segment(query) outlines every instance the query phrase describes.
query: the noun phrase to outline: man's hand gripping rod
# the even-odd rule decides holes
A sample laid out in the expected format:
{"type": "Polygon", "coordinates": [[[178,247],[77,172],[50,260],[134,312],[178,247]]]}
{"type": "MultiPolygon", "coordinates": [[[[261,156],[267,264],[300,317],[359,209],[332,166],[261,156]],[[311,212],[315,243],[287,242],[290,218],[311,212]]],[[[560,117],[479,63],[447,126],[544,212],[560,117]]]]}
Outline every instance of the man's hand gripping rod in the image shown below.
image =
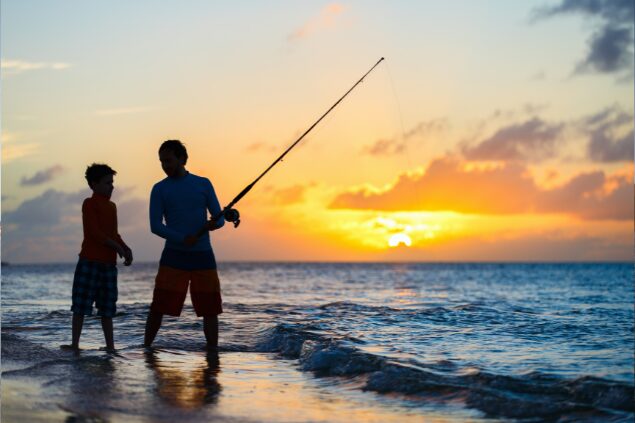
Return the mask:
{"type": "Polygon", "coordinates": [[[255,184],[279,162],[283,159],[286,154],[292,149],[329,113],[359,84],[360,84],[369,73],[385,59],[382,56],[358,81],[311,126],[289,147],[263,172],[252,182],[243,189],[218,215],[214,216],[208,221],[206,225],[199,230],[196,235],[198,237],[202,236],[205,232],[216,227],[216,223],[223,215],[227,221],[233,222],[235,229],[240,223],[240,218],[238,210],[231,208],[251,190],[255,184]]]}

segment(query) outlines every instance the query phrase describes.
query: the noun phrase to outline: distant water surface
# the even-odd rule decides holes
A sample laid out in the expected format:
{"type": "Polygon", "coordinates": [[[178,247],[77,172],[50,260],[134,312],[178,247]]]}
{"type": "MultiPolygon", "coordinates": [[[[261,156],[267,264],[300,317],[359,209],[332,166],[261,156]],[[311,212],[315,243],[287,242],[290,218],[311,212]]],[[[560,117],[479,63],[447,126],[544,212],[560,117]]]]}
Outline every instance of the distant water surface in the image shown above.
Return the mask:
{"type": "MultiPolygon", "coordinates": [[[[458,402],[474,417],[528,420],[538,419],[596,421],[632,421],[634,414],[634,361],[633,264],[527,264],[223,263],[219,264],[225,312],[221,317],[220,353],[274,353],[310,376],[329,381],[348,392],[371,392],[387,398],[401,398],[403,409],[445,410],[459,421],[467,417],[450,409],[458,402]]],[[[21,345],[23,341],[52,351],[70,340],[70,295],[74,265],[10,265],[2,268],[3,371],[11,371],[12,361],[34,361],[21,345]]],[[[116,341],[120,351],[136,351],[141,341],[157,265],[135,263],[130,269],[120,265],[118,315],[114,320],[116,341]]],[[[160,351],[200,352],[203,345],[201,322],[195,317],[188,298],[181,318],[166,318],[155,344],[160,351]]],[[[98,320],[88,319],[82,337],[82,347],[97,350],[103,343],[98,320]]]]}

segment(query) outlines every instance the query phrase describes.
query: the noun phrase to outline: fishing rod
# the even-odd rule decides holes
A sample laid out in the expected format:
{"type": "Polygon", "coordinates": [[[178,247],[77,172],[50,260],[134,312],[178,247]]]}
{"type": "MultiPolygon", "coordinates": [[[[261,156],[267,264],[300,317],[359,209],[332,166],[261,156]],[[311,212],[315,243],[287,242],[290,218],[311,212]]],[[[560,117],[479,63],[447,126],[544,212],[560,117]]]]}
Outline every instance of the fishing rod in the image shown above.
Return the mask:
{"type": "MultiPolygon", "coordinates": [[[[227,221],[233,222],[235,229],[240,223],[240,218],[238,210],[232,208],[233,206],[248,193],[259,180],[266,174],[290,152],[310,131],[344,99],[355,87],[363,81],[366,76],[372,72],[374,68],[378,66],[384,59],[382,56],[368,71],[313,124],[292,144],[262,173],[252,182],[248,185],[217,215],[212,217],[212,219],[207,223],[215,222],[224,216],[227,221]]],[[[209,229],[207,224],[197,232],[196,236],[199,237],[209,229]]]]}

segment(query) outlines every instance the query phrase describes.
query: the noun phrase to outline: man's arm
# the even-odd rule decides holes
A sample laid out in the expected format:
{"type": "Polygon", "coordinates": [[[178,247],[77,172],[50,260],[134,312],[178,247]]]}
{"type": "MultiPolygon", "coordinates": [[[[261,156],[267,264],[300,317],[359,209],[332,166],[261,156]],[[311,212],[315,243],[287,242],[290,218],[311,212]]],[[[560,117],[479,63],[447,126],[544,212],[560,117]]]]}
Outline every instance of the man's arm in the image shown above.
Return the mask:
{"type": "MultiPolygon", "coordinates": [[[[212,217],[218,216],[222,210],[214,189],[213,186],[209,180],[207,180],[208,185],[208,202],[207,207],[212,217]]],[[[225,219],[223,215],[219,219],[214,222],[209,221],[208,226],[209,230],[216,230],[225,225],[225,219]]]]}
{"type": "Polygon", "coordinates": [[[206,192],[207,204],[207,209],[211,215],[210,220],[205,223],[195,234],[186,237],[185,244],[189,246],[195,244],[199,238],[209,231],[212,231],[224,226],[225,222],[224,216],[220,216],[218,220],[214,220],[214,217],[221,214],[221,207],[211,182],[205,178],[204,180],[206,192]]]}
{"type": "Polygon", "coordinates": [[[184,242],[185,235],[166,226],[163,222],[164,210],[165,210],[162,197],[158,187],[154,186],[151,192],[149,214],[151,232],[163,238],[173,242],[180,243],[184,242]]]}

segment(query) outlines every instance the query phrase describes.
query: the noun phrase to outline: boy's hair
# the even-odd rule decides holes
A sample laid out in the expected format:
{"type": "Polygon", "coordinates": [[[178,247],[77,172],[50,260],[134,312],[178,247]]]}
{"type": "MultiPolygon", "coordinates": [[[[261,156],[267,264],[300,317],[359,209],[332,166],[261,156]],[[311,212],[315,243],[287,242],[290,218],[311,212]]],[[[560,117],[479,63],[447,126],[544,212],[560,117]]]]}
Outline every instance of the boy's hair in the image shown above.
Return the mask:
{"type": "Polygon", "coordinates": [[[159,149],[159,153],[164,150],[172,151],[176,157],[184,159],[184,163],[187,163],[188,156],[186,148],[184,144],[179,140],[167,140],[162,143],[159,149]]]}
{"type": "Polygon", "coordinates": [[[115,175],[118,173],[113,169],[105,164],[94,163],[87,167],[85,174],[85,177],[87,181],[89,186],[92,190],[92,183],[98,183],[104,176],[111,175],[115,175]]]}

